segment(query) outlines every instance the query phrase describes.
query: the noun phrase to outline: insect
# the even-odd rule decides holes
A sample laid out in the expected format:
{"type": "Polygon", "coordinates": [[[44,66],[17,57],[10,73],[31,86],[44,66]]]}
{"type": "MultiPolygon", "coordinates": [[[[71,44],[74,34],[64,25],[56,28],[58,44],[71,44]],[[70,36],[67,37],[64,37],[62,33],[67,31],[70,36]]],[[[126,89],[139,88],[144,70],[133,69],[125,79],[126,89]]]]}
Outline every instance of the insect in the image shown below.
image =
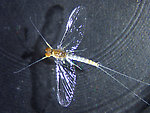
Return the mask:
{"type": "Polygon", "coordinates": [[[76,85],[76,80],[75,67],[76,67],[82,70],[78,65],[73,62],[74,61],[76,61],[88,64],[95,67],[99,69],[105,73],[121,85],[128,90],[137,97],[145,103],[149,105],[150,105],[150,104],[139,96],[118,80],[115,78],[109,73],[105,70],[108,70],[121,75],[128,78],[147,85],[150,85],[150,84],[139,80],[122,73],[119,72],[105,66],[98,62],[93,62],[95,61],[86,58],[75,55],[75,52],[79,51],[83,51],[81,50],[76,50],[81,42],[83,38],[84,31],[86,22],[86,20],[85,13],[86,15],[85,7],[81,6],[79,6],[75,8],[70,15],[67,23],[65,32],[58,46],[57,45],[57,49],[53,49],[49,43],[47,42],[43,36],[39,31],[30,18],[32,24],[37,31],[48,47],[48,48],[45,49],[46,52],[44,57],[23,68],[21,70],[14,72],[16,73],[20,72],[25,69],[42,60],[50,57],[54,57],[55,58],[56,68],[56,72],[57,92],[57,97],[59,104],[63,106],[64,107],[68,107],[70,104],[72,100],[74,94],[74,90],[76,85]],[[62,66],[67,63],[70,64],[66,67],[62,66]]]}

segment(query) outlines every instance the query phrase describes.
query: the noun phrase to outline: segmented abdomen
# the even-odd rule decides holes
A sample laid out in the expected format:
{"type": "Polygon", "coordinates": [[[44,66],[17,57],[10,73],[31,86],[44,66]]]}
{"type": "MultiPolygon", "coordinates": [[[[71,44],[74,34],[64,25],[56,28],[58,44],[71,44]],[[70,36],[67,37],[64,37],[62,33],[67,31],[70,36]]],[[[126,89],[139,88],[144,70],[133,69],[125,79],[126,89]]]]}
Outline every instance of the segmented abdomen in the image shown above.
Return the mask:
{"type": "Polygon", "coordinates": [[[99,64],[93,61],[86,58],[74,55],[70,54],[68,54],[67,53],[66,58],[72,59],[70,60],[75,60],[81,62],[91,65],[97,67],[99,66],[99,64]]]}

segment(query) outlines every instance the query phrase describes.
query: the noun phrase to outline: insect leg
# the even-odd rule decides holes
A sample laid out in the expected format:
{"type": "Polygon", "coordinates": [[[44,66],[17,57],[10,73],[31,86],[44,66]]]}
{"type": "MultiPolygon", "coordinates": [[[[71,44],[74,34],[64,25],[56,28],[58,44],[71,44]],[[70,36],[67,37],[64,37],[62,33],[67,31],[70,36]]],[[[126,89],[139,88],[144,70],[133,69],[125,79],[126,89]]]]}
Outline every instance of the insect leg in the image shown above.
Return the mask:
{"type": "Polygon", "coordinates": [[[70,51],[72,50],[67,51],[68,53],[81,52],[86,50],[87,48],[80,50],[76,50],[70,51]]]}
{"type": "Polygon", "coordinates": [[[66,59],[70,64],[75,66],[81,70],[82,70],[82,68],[78,66],[78,65],[74,63],[69,59],[68,58],[66,59]]]}

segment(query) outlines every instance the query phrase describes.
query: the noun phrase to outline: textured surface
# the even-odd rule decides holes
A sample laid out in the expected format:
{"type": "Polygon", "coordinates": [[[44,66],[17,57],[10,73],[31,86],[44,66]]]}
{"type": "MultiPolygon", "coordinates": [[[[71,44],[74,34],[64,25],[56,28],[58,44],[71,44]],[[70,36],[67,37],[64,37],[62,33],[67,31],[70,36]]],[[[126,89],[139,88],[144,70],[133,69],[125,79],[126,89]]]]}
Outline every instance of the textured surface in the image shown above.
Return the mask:
{"type": "MultiPolygon", "coordinates": [[[[150,28],[150,5],[149,0],[143,0],[138,3],[134,0],[102,0],[100,1],[70,0],[14,0],[13,2],[10,0],[1,0],[0,5],[0,57],[0,111],[3,113],[58,113],[102,113],[106,112],[110,113],[123,112],[134,113],[141,112],[146,113],[150,112],[148,106],[137,98],[127,90],[110,78],[100,70],[90,66],[81,63],[77,63],[84,71],[76,70],[77,80],[77,84],[75,90],[74,99],[68,108],[64,108],[59,105],[56,96],[56,79],[55,64],[52,58],[41,62],[24,71],[14,75],[13,72],[44,56],[44,50],[46,47],[45,43],[40,38],[30,22],[29,17],[31,17],[33,21],[41,32],[46,38],[53,48],[55,48],[61,39],[65,30],[65,25],[72,10],[79,5],[86,7],[87,13],[87,24],[84,38],[79,46],[79,50],[87,48],[87,51],[77,53],[77,54],[93,60],[101,62],[104,65],[128,75],[144,81],[150,83],[149,75],[150,75],[150,28]]],[[[144,85],[117,75],[113,75],[118,79],[125,84],[132,90],[133,90],[140,96],[148,101],[149,101],[150,91],[150,87],[144,85]]]]}

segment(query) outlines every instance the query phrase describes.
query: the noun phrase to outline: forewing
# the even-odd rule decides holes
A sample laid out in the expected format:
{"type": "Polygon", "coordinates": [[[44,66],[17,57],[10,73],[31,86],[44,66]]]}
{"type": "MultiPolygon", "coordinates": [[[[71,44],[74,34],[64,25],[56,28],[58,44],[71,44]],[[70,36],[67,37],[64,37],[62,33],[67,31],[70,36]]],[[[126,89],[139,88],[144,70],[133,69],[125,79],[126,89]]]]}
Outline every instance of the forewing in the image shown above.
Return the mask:
{"type": "Polygon", "coordinates": [[[73,97],[75,85],[76,85],[76,79],[75,70],[73,66],[71,65],[67,67],[65,66],[63,66],[63,62],[57,59],[56,64],[56,69],[57,85],[57,97],[58,101],[60,104],[61,105],[65,107],[67,107],[71,102],[73,97]]]}
{"type": "Polygon", "coordinates": [[[86,24],[86,11],[84,7],[83,6],[79,6],[75,8],[70,15],[67,23],[65,32],[61,41],[60,40],[60,44],[58,46],[59,49],[69,50],[73,51],[74,50],[78,48],[76,47],[78,47],[80,43],[83,38],[84,33],[86,24]]]}

